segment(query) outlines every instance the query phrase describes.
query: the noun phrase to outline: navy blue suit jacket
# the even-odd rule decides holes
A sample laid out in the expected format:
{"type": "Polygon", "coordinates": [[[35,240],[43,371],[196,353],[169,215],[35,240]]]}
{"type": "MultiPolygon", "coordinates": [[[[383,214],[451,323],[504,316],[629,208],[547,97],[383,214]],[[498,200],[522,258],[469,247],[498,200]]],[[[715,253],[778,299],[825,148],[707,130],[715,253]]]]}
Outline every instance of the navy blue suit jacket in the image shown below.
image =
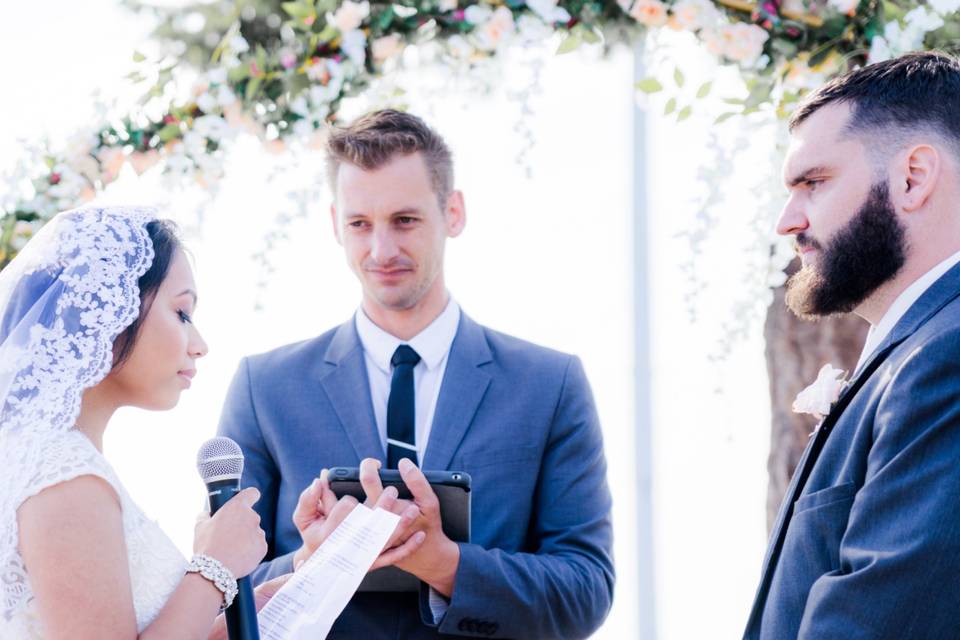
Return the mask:
{"type": "Polygon", "coordinates": [[[818,639],[868,640],[942,640],[960,637],[960,297],[960,268],[956,266],[934,283],[912,306],[853,379],[811,440],[798,466],[775,525],[763,567],[762,578],[744,637],[750,640],[818,639]]]}
{"type": "MultiPolygon", "coordinates": [[[[461,557],[449,609],[437,628],[425,606],[424,593],[357,593],[332,629],[330,638],[437,638],[448,634],[481,637],[536,638],[583,638],[602,623],[611,605],[614,581],[609,495],[600,426],[580,360],[488,330],[463,315],[450,351],[422,468],[465,471],[472,476],[472,541],[460,545],[461,557]]],[[[302,542],[291,520],[300,492],[326,467],[357,466],[363,457],[385,459],[374,418],[362,348],[352,320],[322,336],[242,360],[228,395],[218,432],[239,442],[245,455],[244,485],[258,487],[263,496],[257,505],[269,545],[267,560],[253,575],[255,583],[291,571],[292,555],[302,542]]]]}

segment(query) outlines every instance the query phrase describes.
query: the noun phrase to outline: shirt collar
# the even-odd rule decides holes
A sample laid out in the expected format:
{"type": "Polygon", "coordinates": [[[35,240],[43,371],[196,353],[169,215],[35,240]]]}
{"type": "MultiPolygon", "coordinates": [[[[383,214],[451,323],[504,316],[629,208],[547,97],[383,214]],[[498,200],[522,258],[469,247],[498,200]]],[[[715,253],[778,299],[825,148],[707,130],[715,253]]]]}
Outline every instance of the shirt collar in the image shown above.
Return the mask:
{"type": "Polygon", "coordinates": [[[358,335],[365,352],[369,355],[378,368],[389,374],[391,370],[390,361],[397,347],[402,344],[408,344],[420,355],[422,363],[431,370],[440,365],[449,351],[457,331],[461,314],[459,306],[451,296],[442,313],[429,325],[418,334],[408,341],[403,341],[380,328],[366,315],[362,308],[358,309],[355,315],[355,323],[358,335]]]}
{"type": "Polygon", "coordinates": [[[960,263],[960,252],[957,252],[940,263],[915,281],[899,295],[878,323],[870,327],[856,370],[859,370],[876,348],[887,336],[915,302],[921,297],[923,293],[956,264],[960,263]]]}

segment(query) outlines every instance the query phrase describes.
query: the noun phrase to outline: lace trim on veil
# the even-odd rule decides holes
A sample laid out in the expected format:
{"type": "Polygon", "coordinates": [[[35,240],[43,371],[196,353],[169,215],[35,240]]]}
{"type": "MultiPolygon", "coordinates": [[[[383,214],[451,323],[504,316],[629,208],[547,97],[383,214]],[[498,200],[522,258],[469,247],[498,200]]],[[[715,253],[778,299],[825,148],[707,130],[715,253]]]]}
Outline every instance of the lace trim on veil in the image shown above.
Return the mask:
{"type": "Polygon", "coordinates": [[[152,208],[109,207],[79,209],[59,214],[44,227],[17,258],[0,273],[0,314],[5,315],[0,332],[0,484],[0,615],[8,620],[32,598],[25,567],[18,551],[16,511],[25,500],[48,487],[89,473],[107,479],[115,488],[119,485],[108,463],[84,436],[72,429],[79,414],[82,392],[105,378],[112,365],[114,339],[138,316],[140,306],[138,281],[152,263],[155,254],[145,226],[157,216],[152,208]]]}

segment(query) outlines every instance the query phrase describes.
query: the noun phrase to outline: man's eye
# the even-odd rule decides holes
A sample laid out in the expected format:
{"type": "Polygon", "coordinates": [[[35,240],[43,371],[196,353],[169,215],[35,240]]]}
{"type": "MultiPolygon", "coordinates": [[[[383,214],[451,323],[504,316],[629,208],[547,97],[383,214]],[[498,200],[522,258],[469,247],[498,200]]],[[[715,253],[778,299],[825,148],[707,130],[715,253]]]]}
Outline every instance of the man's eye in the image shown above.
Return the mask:
{"type": "Polygon", "coordinates": [[[416,222],[416,218],[408,216],[402,216],[397,218],[397,221],[401,224],[405,225],[412,224],[416,222]]]}
{"type": "Polygon", "coordinates": [[[183,311],[178,309],[177,312],[178,316],[182,322],[192,324],[192,319],[189,314],[183,311]]]}
{"type": "Polygon", "coordinates": [[[362,228],[366,226],[366,222],[361,220],[356,220],[348,223],[348,226],[355,228],[362,228]]]}
{"type": "Polygon", "coordinates": [[[809,179],[805,183],[809,191],[814,191],[823,181],[822,179],[809,179]]]}

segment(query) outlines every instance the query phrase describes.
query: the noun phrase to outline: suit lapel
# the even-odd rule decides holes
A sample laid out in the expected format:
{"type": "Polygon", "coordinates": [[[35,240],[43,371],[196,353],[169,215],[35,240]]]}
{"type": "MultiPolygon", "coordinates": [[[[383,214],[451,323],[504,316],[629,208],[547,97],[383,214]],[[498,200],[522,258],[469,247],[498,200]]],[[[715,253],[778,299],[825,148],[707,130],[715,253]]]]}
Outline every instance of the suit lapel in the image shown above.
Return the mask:
{"type": "Polygon", "coordinates": [[[824,419],[808,445],[795,471],[771,534],[771,541],[763,564],[761,581],[748,624],[748,630],[752,628],[755,621],[762,612],[767,592],[793,510],[793,504],[800,496],[833,427],[856,394],[896,347],[914,333],[933,316],[960,294],[960,264],[952,268],[932,285],[910,308],[884,340],[878,346],[841,394],[831,411],[824,419]]]}
{"type": "Polygon", "coordinates": [[[470,425],[491,380],[491,376],[479,367],[492,361],[492,356],[481,327],[462,313],[460,323],[450,351],[430,432],[428,444],[422,465],[424,469],[439,470],[447,469],[470,425]]]}
{"type": "Polygon", "coordinates": [[[332,406],[360,460],[369,457],[385,462],[385,456],[377,429],[370,395],[363,350],[352,319],[339,327],[330,344],[325,355],[325,361],[334,367],[321,379],[321,384],[332,406]]]}

